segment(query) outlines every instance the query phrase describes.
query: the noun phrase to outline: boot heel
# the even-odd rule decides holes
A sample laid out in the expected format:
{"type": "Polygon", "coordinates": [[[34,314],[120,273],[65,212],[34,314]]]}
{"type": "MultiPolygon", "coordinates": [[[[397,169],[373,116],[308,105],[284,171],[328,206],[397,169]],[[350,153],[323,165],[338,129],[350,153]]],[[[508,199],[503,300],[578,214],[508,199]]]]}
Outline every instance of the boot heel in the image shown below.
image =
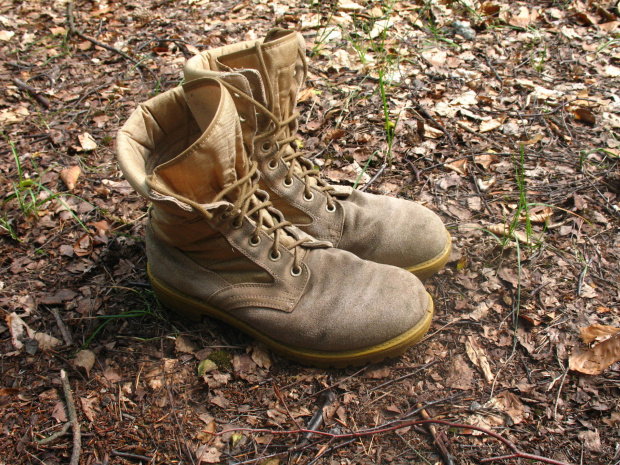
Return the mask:
{"type": "Polygon", "coordinates": [[[195,322],[200,322],[204,313],[203,311],[179,295],[152,275],[149,265],[147,263],[147,274],[151,283],[151,285],[157,299],[168,308],[177,314],[195,322]]]}

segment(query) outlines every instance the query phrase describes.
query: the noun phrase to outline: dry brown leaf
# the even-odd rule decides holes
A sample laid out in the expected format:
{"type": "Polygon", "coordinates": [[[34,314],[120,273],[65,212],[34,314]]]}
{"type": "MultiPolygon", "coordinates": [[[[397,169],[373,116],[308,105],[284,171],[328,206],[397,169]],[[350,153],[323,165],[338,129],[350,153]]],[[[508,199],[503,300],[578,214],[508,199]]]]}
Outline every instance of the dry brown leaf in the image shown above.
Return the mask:
{"type": "Polygon", "coordinates": [[[220,461],[221,454],[216,447],[213,446],[201,445],[196,452],[197,464],[204,463],[219,463],[220,461]]]}
{"type": "Polygon", "coordinates": [[[11,40],[11,39],[15,34],[16,33],[12,31],[2,30],[0,32],[0,41],[7,42],[11,40]]]}
{"type": "Polygon", "coordinates": [[[90,422],[94,422],[95,418],[96,410],[95,412],[94,404],[99,400],[96,398],[88,398],[80,397],[80,402],[84,413],[87,418],[90,422]]]}
{"type": "Polygon", "coordinates": [[[444,164],[445,168],[452,170],[464,176],[468,175],[467,174],[467,159],[460,159],[462,160],[457,160],[453,162],[444,164]]]}
{"type": "Polygon", "coordinates": [[[257,343],[253,344],[251,356],[252,360],[260,367],[268,370],[272,367],[272,362],[269,351],[263,344],[257,343]]]}
{"type": "Polygon", "coordinates": [[[316,89],[312,88],[313,87],[309,87],[304,89],[300,92],[298,97],[297,102],[301,102],[305,101],[309,99],[317,93],[316,89]]]}
{"type": "MultiPolygon", "coordinates": [[[[553,212],[552,207],[545,207],[544,209],[538,212],[528,215],[530,222],[535,223],[544,223],[552,216],[553,212]]],[[[519,221],[526,222],[526,216],[522,216],[519,221]]]]}
{"type": "Polygon", "coordinates": [[[484,350],[470,334],[467,338],[465,343],[466,349],[467,354],[470,359],[482,372],[487,383],[492,383],[494,376],[491,370],[487,355],[484,350]]]}
{"type": "Polygon", "coordinates": [[[533,145],[541,141],[544,137],[544,136],[541,132],[530,139],[529,140],[520,142],[520,144],[525,145],[533,145]]]}
{"type": "Polygon", "coordinates": [[[52,35],[64,35],[68,32],[67,31],[64,27],[60,27],[60,26],[58,27],[54,27],[50,28],[50,33],[51,31],[52,35]]]}
{"type": "Polygon", "coordinates": [[[81,149],[84,151],[91,151],[96,149],[97,145],[92,135],[87,132],[82,133],[84,134],[78,135],[78,139],[80,143],[81,149]]]}
{"type": "Polygon", "coordinates": [[[122,380],[122,376],[118,373],[118,371],[113,368],[109,367],[103,373],[105,379],[111,383],[117,383],[121,381],[122,380]]]}
{"type": "Polygon", "coordinates": [[[533,238],[528,236],[527,234],[521,231],[515,230],[511,231],[507,224],[496,224],[494,225],[490,225],[485,228],[492,233],[499,236],[508,236],[513,239],[525,244],[532,245],[533,241],[533,238]]]}
{"type": "Polygon", "coordinates": [[[12,342],[13,346],[18,350],[22,349],[23,345],[22,341],[28,333],[29,329],[23,320],[15,313],[11,313],[6,316],[6,321],[11,334],[12,342]]]}
{"type": "Polygon", "coordinates": [[[611,326],[596,324],[594,324],[588,327],[580,327],[580,335],[584,343],[589,344],[595,341],[598,343],[608,339],[616,334],[620,332],[620,328],[618,328],[611,326]]]}
{"type": "Polygon", "coordinates": [[[508,22],[509,24],[516,27],[525,28],[529,26],[531,20],[529,11],[527,7],[524,6],[520,8],[518,15],[512,15],[508,22]]]}
{"type": "Polygon", "coordinates": [[[368,369],[364,375],[365,378],[376,379],[381,379],[385,378],[389,376],[391,372],[390,368],[386,366],[376,366],[368,369]]]}
{"type": "Polygon", "coordinates": [[[78,367],[84,368],[88,377],[90,369],[94,366],[95,360],[95,355],[92,351],[88,350],[80,350],[76,355],[73,361],[73,364],[78,367]]]}
{"type": "Polygon", "coordinates": [[[495,15],[500,12],[501,7],[498,4],[490,2],[485,2],[485,3],[481,5],[481,11],[486,15],[495,15]]]}
{"type": "Polygon", "coordinates": [[[599,24],[599,28],[603,31],[609,33],[615,32],[620,26],[620,21],[611,21],[601,24],[599,24]]]}
{"type": "Polygon", "coordinates": [[[440,130],[428,125],[424,125],[424,137],[434,139],[439,138],[444,136],[444,133],[440,130]]]}
{"type": "Polygon", "coordinates": [[[602,421],[611,427],[616,427],[616,428],[620,427],[620,412],[612,412],[612,413],[609,419],[605,418],[602,421]]]}
{"type": "Polygon", "coordinates": [[[479,189],[483,192],[485,192],[495,185],[496,181],[497,181],[495,176],[493,176],[488,179],[484,180],[480,178],[477,178],[477,182],[479,189]]]}
{"type": "Polygon", "coordinates": [[[179,335],[175,341],[175,349],[177,353],[187,353],[192,354],[196,352],[198,348],[188,336],[183,335],[179,335]]]}
{"type": "Polygon", "coordinates": [[[569,369],[582,373],[592,375],[596,375],[600,374],[606,369],[613,364],[620,361],[620,333],[616,333],[613,337],[604,341],[585,351],[578,351],[569,358],[569,369]]]}
{"type": "Polygon", "coordinates": [[[365,9],[366,8],[356,3],[351,0],[339,0],[338,3],[338,10],[342,11],[351,12],[357,12],[365,9]]]}
{"type": "Polygon", "coordinates": [[[489,153],[491,154],[484,154],[475,156],[474,159],[475,163],[481,166],[485,169],[488,170],[494,162],[495,163],[499,161],[499,156],[495,154],[489,153]]]}
{"type": "Polygon", "coordinates": [[[93,242],[92,238],[89,234],[85,233],[76,241],[73,248],[76,255],[80,257],[86,256],[92,253],[93,249],[93,242]]]}
{"type": "Polygon", "coordinates": [[[62,341],[59,339],[44,333],[34,333],[33,339],[39,343],[39,349],[44,350],[49,350],[62,344],[62,341]]]}
{"type": "Polygon", "coordinates": [[[594,126],[596,123],[596,118],[592,111],[586,108],[573,108],[573,113],[577,119],[583,121],[588,124],[594,126]]]}
{"type": "Polygon", "coordinates": [[[13,124],[22,122],[30,113],[26,107],[20,107],[16,109],[5,108],[7,109],[0,110],[0,122],[4,124],[13,124]]]}
{"type": "Polygon", "coordinates": [[[60,173],[60,178],[71,192],[72,192],[76,185],[78,179],[81,173],[81,170],[78,165],[63,169],[60,173]]]}
{"type": "Polygon", "coordinates": [[[59,423],[63,423],[67,421],[67,417],[63,402],[58,401],[55,405],[53,410],[52,413],[52,417],[59,423]]]}
{"type": "Polygon", "coordinates": [[[484,133],[484,132],[488,132],[498,128],[502,126],[503,122],[499,120],[493,119],[491,119],[487,121],[482,121],[480,124],[479,132],[484,133]]]}
{"type": "Polygon", "coordinates": [[[215,395],[217,396],[213,396],[210,400],[211,403],[223,409],[227,408],[229,404],[229,401],[221,395],[215,395]]]}

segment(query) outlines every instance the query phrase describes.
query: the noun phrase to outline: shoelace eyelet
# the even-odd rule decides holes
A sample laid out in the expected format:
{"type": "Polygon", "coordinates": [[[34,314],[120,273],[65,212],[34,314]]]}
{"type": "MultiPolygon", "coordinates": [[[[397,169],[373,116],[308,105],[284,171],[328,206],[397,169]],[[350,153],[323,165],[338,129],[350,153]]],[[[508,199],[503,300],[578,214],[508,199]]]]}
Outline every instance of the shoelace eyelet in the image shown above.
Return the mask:
{"type": "Polygon", "coordinates": [[[314,195],[311,191],[309,196],[307,196],[305,192],[303,196],[303,198],[304,200],[309,202],[313,200],[314,199],[314,195]]]}
{"type": "Polygon", "coordinates": [[[219,219],[224,222],[228,220],[231,216],[232,215],[228,212],[224,211],[219,215],[219,219]]]}
{"type": "Polygon", "coordinates": [[[274,261],[278,261],[281,258],[282,254],[278,251],[276,251],[275,255],[273,250],[271,250],[268,255],[270,260],[276,262],[274,261]]]}
{"type": "Polygon", "coordinates": [[[277,160],[273,159],[271,159],[268,163],[267,165],[270,170],[276,170],[279,164],[277,160]]]}
{"type": "Polygon", "coordinates": [[[259,236],[251,236],[249,240],[249,244],[253,247],[257,247],[261,242],[261,237],[259,236]]]}
{"type": "Polygon", "coordinates": [[[287,181],[286,177],[285,179],[284,177],[283,184],[286,188],[287,186],[287,188],[292,186],[293,185],[293,181],[292,178],[287,181]]]}
{"type": "Polygon", "coordinates": [[[273,145],[269,142],[264,142],[261,147],[264,152],[269,152],[271,150],[272,146],[273,145]]]}
{"type": "Polygon", "coordinates": [[[336,211],[336,207],[335,204],[332,204],[331,206],[328,204],[326,204],[326,208],[325,206],[327,212],[332,213],[336,211]]]}
{"type": "Polygon", "coordinates": [[[302,267],[300,266],[293,266],[290,270],[290,272],[293,277],[297,277],[301,275],[302,273],[302,267]]]}
{"type": "Polygon", "coordinates": [[[241,219],[236,219],[232,221],[231,225],[233,229],[240,229],[243,225],[243,223],[241,219]]]}

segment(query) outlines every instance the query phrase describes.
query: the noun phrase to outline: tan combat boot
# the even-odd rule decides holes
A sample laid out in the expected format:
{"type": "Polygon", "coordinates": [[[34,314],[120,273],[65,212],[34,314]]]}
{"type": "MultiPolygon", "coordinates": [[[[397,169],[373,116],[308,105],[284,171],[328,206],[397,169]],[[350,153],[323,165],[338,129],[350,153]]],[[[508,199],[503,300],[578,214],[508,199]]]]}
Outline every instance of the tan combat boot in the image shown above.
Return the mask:
{"type": "Polygon", "coordinates": [[[339,367],[377,361],[397,355],[420,340],[429,328],[433,311],[432,300],[416,277],[402,269],[363,260],[326,242],[316,240],[284,220],[281,213],[272,207],[265,192],[258,189],[257,162],[248,160],[245,153],[243,135],[233,97],[220,82],[210,79],[201,79],[162,94],[139,106],[119,132],[117,141],[118,159],[125,177],[139,193],[152,202],[146,239],[149,277],[157,297],[169,307],[194,319],[207,315],[225,321],[257,339],[284,356],[308,364],[339,367]]]}
{"type": "Polygon", "coordinates": [[[414,202],[366,193],[343,186],[332,186],[320,178],[312,163],[295,150],[298,113],[294,112],[298,92],[306,77],[305,45],[301,35],[293,31],[273,30],[264,39],[239,43],[204,52],[187,61],[184,71],[187,81],[207,76],[221,79],[237,97],[239,113],[243,121],[256,111],[258,115],[258,133],[253,142],[255,159],[261,176],[261,187],[267,190],[275,207],[282,211],[286,219],[317,239],[330,241],[336,247],[349,251],[366,260],[403,267],[423,280],[443,268],[450,254],[451,239],[440,218],[430,210],[414,202]],[[246,93],[237,85],[242,80],[251,90],[246,93]]]}

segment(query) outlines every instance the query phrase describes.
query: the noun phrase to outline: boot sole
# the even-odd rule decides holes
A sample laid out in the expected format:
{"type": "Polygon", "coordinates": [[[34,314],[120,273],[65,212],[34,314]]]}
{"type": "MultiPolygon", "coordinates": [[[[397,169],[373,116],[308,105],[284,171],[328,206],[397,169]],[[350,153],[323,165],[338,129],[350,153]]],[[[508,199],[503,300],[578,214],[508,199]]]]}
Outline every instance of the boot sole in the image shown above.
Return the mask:
{"type": "Polygon", "coordinates": [[[311,350],[287,345],[275,340],[231,315],[190,296],[167,285],[153,275],[147,263],[147,273],[156,296],[164,305],[179,314],[193,321],[200,321],[205,315],[222,321],[233,326],[257,340],[263,343],[275,352],[287,358],[303,364],[325,368],[331,367],[342,368],[349,366],[359,366],[369,363],[377,363],[387,358],[399,356],[407,349],[419,342],[429,329],[434,311],[433,298],[428,294],[429,301],[424,318],[412,328],[397,337],[382,343],[364,348],[346,351],[335,352],[311,350]]]}
{"type": "Polygon", "coordinates": [[[415,266],[406,268],[406,270],[411,272],[417,276],[421,281],[429,278],[442,269],[443,269],[449,258],[451,251],[452,240],[450,234],[446,230],[447,237],[447,241],[443,250],[435,257],[429,260],[416,265],[415,266]]]}

